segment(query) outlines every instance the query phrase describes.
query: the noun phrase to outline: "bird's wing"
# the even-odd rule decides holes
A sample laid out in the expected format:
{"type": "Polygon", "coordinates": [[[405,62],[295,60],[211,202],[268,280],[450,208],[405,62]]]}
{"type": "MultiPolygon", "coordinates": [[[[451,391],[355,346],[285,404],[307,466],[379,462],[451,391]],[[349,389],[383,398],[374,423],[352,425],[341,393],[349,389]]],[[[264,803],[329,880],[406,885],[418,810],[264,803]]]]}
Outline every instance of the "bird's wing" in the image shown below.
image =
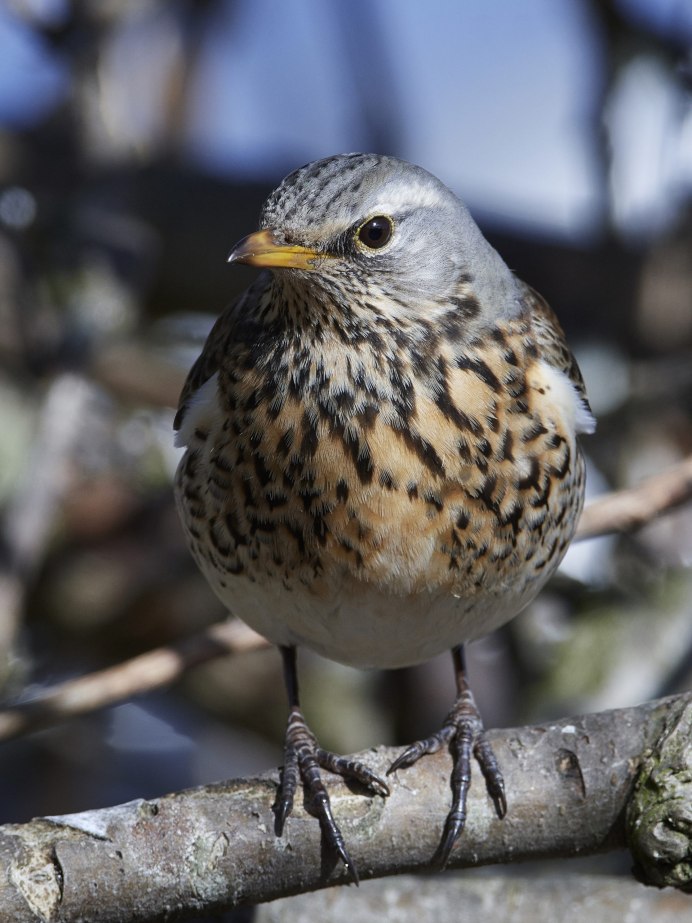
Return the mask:
{"type": "Polygon", "coordinates": [[[191,399],[205,383],[215,375],[219,370],[223,346],[226,338],[223,334],[223,327],[228,324],[227,312],[224,312],[217,320],[211,329],[201,353],[192,366],[187,376],[180,395],[176,414],[174,420],[174,430],[179,431],[182,425],[191,399]]]}
{"type": "Polygon", "coordinates": [[[526,284],[525,297],[532,320],[532,326],[541,355],[549,364],[567,376],[577,393],[583,412],[583,422],[582,431],[592,432],[595,424],[582,375],[576,360],[568,346],[563,330],[554,312],[541,296],[526,284]]]}
{"type": "Polygon", "coordinates": [[[201,353],[190,369],[180,395],[177,411],[174,420],[174,430],[180,431],[188,409],[199,390],[216,375],[220,368],[223,356],[227,351],[238,322],[243,316],[243,309],[248,299],[256,295],[256,285],[252,285],[232,301],[215,322],[207,338],[201,353]]]}

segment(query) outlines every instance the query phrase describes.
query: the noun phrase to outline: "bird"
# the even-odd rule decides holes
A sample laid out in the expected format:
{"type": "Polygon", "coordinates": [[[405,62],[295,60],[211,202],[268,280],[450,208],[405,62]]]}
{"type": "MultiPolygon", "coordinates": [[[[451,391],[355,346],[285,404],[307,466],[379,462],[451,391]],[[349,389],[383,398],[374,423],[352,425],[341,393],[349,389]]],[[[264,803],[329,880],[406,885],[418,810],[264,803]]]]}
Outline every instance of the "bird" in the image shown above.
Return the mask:
{"type": "Polygon", "coordinates": [[[451,190],[425,169],[388,155],[351,152],[311,162],[290,173],[269,196],[261,210],[259,228],[236,244],[227,261],[261,268],[256,280],[219,316],[184,384],[174,425],[183,454],[175,476],[176,501],[190,551],[212,588],[228,609],[280,649],[289,709],[274,828],[281,837],[300,785],[332,854],[358,883],[358,873],[332,809],[322,769],[360,783],[372,797],[389,795],[389,783],[360,761],[321,748],[304,715],[299,695],[296,650],[303,646],[335,661],[360,668],[393,669],[417,664],[450,650],[458,694],[440,730],[406,748],[388,769],[387,777],[445,746],[452,753],[451,804],[433,861],[444,868],[464,827],[472,763],[477,762],[499,819],[508,811],[505,784],[468,681],[464,646],[509,621],[534,598],[559,564],[574,533],[584,498],[585,461],[576,436],[595,429],[583,379],[555,314],[540,295],[519,279],[484,237],[467,208],[451,190]]]}

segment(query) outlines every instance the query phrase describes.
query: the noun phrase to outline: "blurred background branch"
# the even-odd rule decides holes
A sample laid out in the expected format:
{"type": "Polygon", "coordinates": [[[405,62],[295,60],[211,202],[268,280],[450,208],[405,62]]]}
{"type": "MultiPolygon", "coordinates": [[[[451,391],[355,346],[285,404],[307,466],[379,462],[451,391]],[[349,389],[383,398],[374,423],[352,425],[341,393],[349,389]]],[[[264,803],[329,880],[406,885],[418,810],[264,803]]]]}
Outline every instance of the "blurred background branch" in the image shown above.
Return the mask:
{"type": "Polygon", "coordinates": [[[590,503],[583,511],[575,540],[581,540],[607,534],[636,531],[666,512],[684,504],[692,498],[692,455],[670,469],[647,479],[640,485],[608,494],[590,503]]]}

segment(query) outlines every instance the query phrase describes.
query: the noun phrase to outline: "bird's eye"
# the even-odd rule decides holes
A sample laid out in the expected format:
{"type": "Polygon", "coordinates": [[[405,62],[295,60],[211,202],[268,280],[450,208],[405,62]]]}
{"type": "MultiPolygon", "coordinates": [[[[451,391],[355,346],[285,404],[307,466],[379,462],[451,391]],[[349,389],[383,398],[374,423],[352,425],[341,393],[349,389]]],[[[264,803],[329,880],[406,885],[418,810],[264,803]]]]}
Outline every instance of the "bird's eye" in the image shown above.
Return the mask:
{"type": "Polygon", "coordinates": [[[386,216],[374,216],[368,220],[358,228],[357,237],[359,242],[369,249],[375,250],[383,247],[390,241],[393,231],[393,224],[392,219],[386,216]]]}

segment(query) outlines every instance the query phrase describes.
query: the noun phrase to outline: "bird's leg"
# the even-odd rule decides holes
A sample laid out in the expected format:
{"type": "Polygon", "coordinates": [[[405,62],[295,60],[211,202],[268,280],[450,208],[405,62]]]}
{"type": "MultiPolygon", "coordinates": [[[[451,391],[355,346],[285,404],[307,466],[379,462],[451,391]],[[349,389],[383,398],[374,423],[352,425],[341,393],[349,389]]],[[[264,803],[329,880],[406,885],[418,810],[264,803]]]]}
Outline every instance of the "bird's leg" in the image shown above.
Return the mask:
{"type": "Polygon", "coordinates": [[[410,766],[425,754],[435,752],[445,745],[449,746],[453,759],[453,768],[451,777],[452,805],[447,817],[442,838],[435,857],[437,864],[443,868],[447,863],[454,845],[461,834],[465,825],[467,796],[471,780],[471,756],[476,758],[485,779],[487,789],[499,818],[503,818],[507,810],[504,781],[492,748],[485,738],[483,723],[467,678],[463,645],[459,645],[452,650],[456,678],[457,698],[442,727],[436,734],[410,745],[392,764],[388,770],[387,776],[400,768],[410,766]]]}
{"type": "Polygon", "coordinates": [[[300,708],[296,664],[296,649],[292,646],[281,646],[280,650],[283,658],[284,678],[289,704],[289,715],[285,739],[283,773],[275,807],[277,835],[281,836],[287,818],[291,812],[299,780],[302,780],[308,803],[318,818],[324,836],[329,847],[340,857],[357,885],[358,881],[357,870],[346,848],[343,836],[333,816],[329,797],[320,773],[320,768],[326,769],[347,779],[356,781],[375,794],[385,797],[389,794],[389,789],[385,782],[361,762],[326,751],[320,747],[308,726],[300,708]]]}

